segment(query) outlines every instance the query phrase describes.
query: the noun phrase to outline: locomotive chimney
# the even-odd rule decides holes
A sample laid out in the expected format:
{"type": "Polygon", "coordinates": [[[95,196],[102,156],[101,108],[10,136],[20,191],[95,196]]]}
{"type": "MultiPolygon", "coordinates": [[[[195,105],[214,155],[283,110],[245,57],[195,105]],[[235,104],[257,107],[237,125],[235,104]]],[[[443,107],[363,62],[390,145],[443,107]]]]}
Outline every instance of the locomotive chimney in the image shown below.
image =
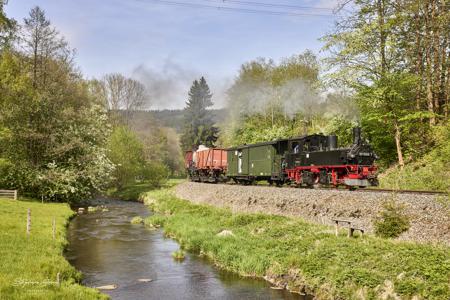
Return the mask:
{"type": "Polygon", "coordinates": [[[337,136],[335,135],[329,135],[328,138],[328,144],[329,150],[333,150],[337,149],[337,136]]]}
{"type": "Polygon", "coordinates": [[[361,140],[361,127],[354,127],[353,130],[353,144],[358,145],[356,144],[360,144],[361,140]]]}

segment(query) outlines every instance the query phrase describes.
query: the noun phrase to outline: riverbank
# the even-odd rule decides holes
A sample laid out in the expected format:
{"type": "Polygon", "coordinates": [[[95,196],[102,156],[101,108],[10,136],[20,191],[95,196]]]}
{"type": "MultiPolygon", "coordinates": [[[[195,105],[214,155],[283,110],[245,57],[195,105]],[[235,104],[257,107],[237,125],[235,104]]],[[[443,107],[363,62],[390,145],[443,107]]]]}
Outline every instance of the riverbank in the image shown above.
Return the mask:
{"type": "Polygon", "coordinates": [[[34,201],[17,201],[6,199],[0,199],[0,299],[105,299],[106,296],[93,289],[76,284],[81,281],[81,274],[63,257],[63,250],[67,244],[66,229],[68,222],[74,213],[67,204],[53,203],[42,203],[34,201]],[[31,226],[30,237],[26,233],[27,211],[29,207],[31,211],[31,226]],[[55,239],[53,239],[52,220],[55,219],[55,239]]]}
{"type": "Polygon", "coordinates": [[[450,201],[447,195],[419,194],[397,194],[366,191],[362,192],[328,189],[313,189],[281,188],[265,186],[247,186],[224,184],[207,184],[191,182],[186,182],[176,186],[176,195],[180,198],[199,204],[208,204],[220,207],[230,208],[232,211],[253,213],[260,212],[281,215],[291,217],[300,217],[308,221],[315,223],[333,225],[332,218],[350,219],[354,225],[361,228],[370,233],[374,232],[373,221],[382,209],[385,201],[394,201],[404,207],[404,211],[410,220],[410,228],[400,235],[398,239],[408,241],[442,243],[450,247],[450,201]]]}
{"type": "Polygon", "coordinates": [[[148,192],[144,197],[145,203],[158,213],[145,220],[148,226],[163,226],[166,234],[176,239],[185,249],[207,257],[221,268],[246,276],[265,278],[276,286],[286,288],[295,292],[313,294],[319,299],[367,299],[397,297],[410,299],[450,299],[449,275],[450,271],[450,252],[448,247],[387,240],[370,236],[347,238],[344,231],[336,238],[332,227],[309,223],[297,218],[256,213],[234,213],[229,209],[200,204],[196,204],[177,198],[172,188],[148,192]]]}
{"type": "MultiPolygon", "coordinates": [[[[106,196],[110,198],[123,200],[126,201],[134,201],[143,202],[142,196],[146,191],[152,190],[156,188],[147,182],[140,182],[125,186],[121,188],[114,188],[107,191],[106,196]]],[[[163,182],[162,185],[163,188],[169,188],[186,180],[184,179],[170,179],[170,180],[163,182]]]]}

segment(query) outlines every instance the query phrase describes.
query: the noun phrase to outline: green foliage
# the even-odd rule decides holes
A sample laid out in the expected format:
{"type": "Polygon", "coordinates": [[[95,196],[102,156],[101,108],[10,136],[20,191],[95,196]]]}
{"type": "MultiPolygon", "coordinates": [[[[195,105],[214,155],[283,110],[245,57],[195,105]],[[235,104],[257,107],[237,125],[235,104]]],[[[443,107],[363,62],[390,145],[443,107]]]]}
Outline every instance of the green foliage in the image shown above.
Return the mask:
{"type": "Polygon", "coordinates": [[[150,227],[157,228],[163,226],[166,219],[166,217],[162,215],[156,214],[145,219],[145,224],[150,227]]]}
{"type": "Polygon", "coordinates": [[[229,113],[228,120],[222,125],[223,133],[220,139],[220,143],[225,146],[230,146],[293,137],[310,133],[335,133],[341,136],[341,140],[346,144],[349,135],[347,126],[354,123],[355,111],[349,97],[341,93],[330,93],[325,100],[319,96],[319,64],[314,54],[310,50],[283,60],[277,65],[272,60],[258,59],[242,65],[240,72],[233,85],[228,91],[229,99],[227,106],[229,113]]]}
{"type": "Polygon", "coordinates": [[[7,17],[4,11],[4,5],[8,3],[7,2],[6,0],[0,0],[0,53],[4,47],[9,47],[14,38],[14,36],[17,30],[17,26],[16,21],[7,17]]]}
{"type": "Polygon", "coordinates": [[[62,254],[64,248],[67,244],[66,235],[66,228],[68,220],[74,213],[67,204],[44,203],[29,201],[18,201],[7,199],[0,199],[0,250],[2,257],[0,261],[0,298],[7,299],[106,299],[106,296],[93,289],[80,285],[82,276],[65,258],[62,254]],[[28,207],[31,211],[31,233],[28,238],[25,231],[26,218],[28,207]],[[56,224],[56,238],[52,239],[52,223],[54,217],[56,224]],[[61,286],[54,283],[57,278],[58,273],[61,281],[61,286]]]}
{"type": "Polygon", "coordinates": [[[81,198],[90,197],[107,186],[113,166],[106,156],[105,144],[109,133],[109,127],[106,112],[91,95],[87,85],[72,63],[72,50],[46,17],[44,11],[37,6],[32,9],[19,34],[20,47],[2,45],[5,27],[14,26],[13,21],[5,19],[3,12],[4,1],[0,2],[0,141],[2,146],[0,150],[1,168],[0,188],[15,188],[32,196],[58,201],[77,201],[81,198]]]}
{"type": "Polygon", "coordinates": [[[341,115],[338,115],[331,118],[328,122],[325,130],[327,134],[334,134],[338,136],[339,140],[339,145],[343,146],[347,146],[353,144],[353,128],[357,126],[357,123],[348,119],[341,115]]]}
{"type": "Polygon", "coordinates": [[[424,190],[428,190],[450,192],[450,125],[448,125],[437,126],[434,131],[430,136],[434,137],[436,147],[418,160],[410,162],[402,169],[396,166],[392,167],[384,172],[379,178],[381,188],[424,190]]]}
{"type": "Polygon", "coordinates": [[[167,167],[159,162],[151,161],[152,162],[147,162],[145,163],[141,172],[141,175],[144,181],[149,183],[152,187],[159,187],[166,182],[167,179],[169,175],[169,172],[167,167]]]}
{"type": "Polygon", "coordinates": [[[114,173],[115,181],[115,186],[120,190],[129,185],[133,185],[138,181],[142,181],[151,186],[156,187],[161,185],[168,178],[168,170],[164,165],[156,161],[147,161],[145,158],[144,148],[142,143],[135,133],[125,126],[117,126],[111,135],[108,144],[109,153],[108,155],[111,160],[116,166],[114,173]]]}
{"type": "Polygon", "coordinates": [[[139,216],[136,216],[132,218],[130,222],[132,223],[130,224],[142,224],[144,223],[144,219],[143,218],[139,216]]]}
{"type": "Polygon", "coordinates": [[[111,160],[116,166],[114,173],[115,181],[116,186],[120,188],[130,183],[134,183],[136,179],[142,172],[145,161],[143,154],[143,146],[136,134],[126,127],[124,126],[117,126],[114,130],[109,139],[108,144],[108,148],[109,152],[108,155],[111,160]]]}
{"type": "MultiPolygon", "coordinates": [[[[417,123],[423,116],[415,112],[414,105],[410,100],[414,97],[414,88],[417,84],[417,77],[410,74],[397,72],[399,73],[387,73],[380,79],[374,80],[371,85],[359,85],[357,88],[357,102],[360,108],[361,114],[361,120],[365,133],[370,139],[375,151],[381,158],[381,163],[385,165],[389,165],[398,159],[395,146],[395,141],[394,137],[398,128],[399,139],[408,133],[408,144],[402,139],[399,141],[405,146],[401,149],[404,154],[415,154],[423,148],[416,133],[415,127],[417,123]]],[[[425,129],[427,125],[421,125],[421,128],[425,129]]]]}
{"type": "Polygon", "coordinates": [[[397,203],[393,200],[383,202],[383,209],[379,213],[379,214],[374,221],[375,234],[381,237],[386,238],[396,238],[402,233],[409,229],[409,217],[405,214],[404,210],[404,206],[397,203]]]}
{"type": "Polygon", "coordinates": [[[117,186],[110,188],[106,193],[109,197],[121,199],[121,200],[140,201],[141,199],[141,194],[153,188],[149,183],[145,182],[138,182],[138,183],[127,185],[119,189],[117,186]]]}
{"type": "Polygon", "coordinates": [[[384,167],[388,167],[397,161],[401,166],[409,160],[416,160],[431,150],[434,146],[431,133],[436,124],[448,122],[448,108],[449,90],[444,86],[449,86],[449,76],[445,61],[449,54],[448,39],[450,14],[443,0],[430,3],[421,1],[407,1],[401,2],[369,0],[367,1],[353,1],[351,12],[336,23],[334,30],[323,38],[325,49],[330,51],[331,55],[326,59],[330,72],[327,77],[330,83],[339,88],[346,86],[354,91],[360,110],[362,127],[381,159],[379,163],[384,167]],[[433,39],[423,39],[424,36],[433,36],[433,39]]]}
{"type": "Polygon", "coordinates": [[[217,140],[218,128],[214,126],[213,117],[207,108],[213,106],[212,95],[204,77],[199,80],[195,80],[192,85],[189,92],[189,96],[185,110],[185,123],[183,133],[181,137],[181,142],[183,150],[189,150],[197,147],[201,145],[212,147],[217,140]]]}
{"type": "Polygon", "coordinates": [[[3,128],[0,138],[2,142],[1,157],[15,164],[0,181],[1,186],[12,188],[18,188],[39,198],[43,196],[47,199],[62,201],[75,201],[83,197],[88,197],[97,191],[103,189],[108,182],[113,166],[106,156],[104,145],[109,132],[106,114],[102,108],[92,103],[82,79],[68,76],[71,71],[63,61],[53,61],[49,64],[63,73],[47,80],[55,80],[51,86],[35,87],[29,73],[23,67],[23,58],[20,54],[4,51],[0,57],[0,92],[2,96],[0,100],[0,128],[3,128]]]}
{"type": "Polygon", "coordinates": [[[356,299],[359,290],[364,290],[374,298],[381,297],[380,287],[388,280],[394,283],[394,289],[401,297],[410,298],[416,295],[425,299],[446,299],[450,297],[450,287],[448,283],[448,275],[450,271],[450,253],[448,247],[408,243],[388,240],[371,236],[349,239],[342,235],[337,238],[328,226],[307,223],[299,219],[260,214],[233,214],[230,210],[195,204],[176,198],[171,191],[166,189],[149,192],[146,196],[146,202],[158,213],[146,219],[146,223],[163,225],[166,235],[176,238],[184,249],[205,255],[221,268],[247,276],[261,277],[266,275],[270,278],[287,279],[291,288],[306,286],[308,291],[325,299],[356,299]],[[234,234],[226,237],[217,234],[225,230],[231,230],[234,234]],[[291,275],[298,274],[297,278],[291,275]],[[412,286],[415,282],[420,284],[412,286]]]}

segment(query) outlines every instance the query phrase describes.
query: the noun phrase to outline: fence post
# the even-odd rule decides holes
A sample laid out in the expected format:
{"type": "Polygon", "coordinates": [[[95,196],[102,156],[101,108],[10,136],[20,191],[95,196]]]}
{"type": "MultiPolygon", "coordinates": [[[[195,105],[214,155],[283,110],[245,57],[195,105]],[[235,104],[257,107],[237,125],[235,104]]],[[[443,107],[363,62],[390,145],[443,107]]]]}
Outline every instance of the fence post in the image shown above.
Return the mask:
{"type": "Polygon", "coordinates": [[[339,226],[337,221],[335,224],[335,235],[338,236],[339,234],[339,226]]]}
{"type": "Polygon", "coordinates": [[[55,239],[56,231],[56,223],[55,218],[53,218],[52,225],[52,232],[53,240],[55,239]]]}
{"type": "Polygon", "coordinates": [[[14,190],[14,200],[17,200],[17,190],[14,190]]]}
{"type": "Polygon", "coordinates": [[[31,235],[30,234],[31,224],[31,210],[32,209],[28,208],[27,213],[27,236],[31,235]]]}

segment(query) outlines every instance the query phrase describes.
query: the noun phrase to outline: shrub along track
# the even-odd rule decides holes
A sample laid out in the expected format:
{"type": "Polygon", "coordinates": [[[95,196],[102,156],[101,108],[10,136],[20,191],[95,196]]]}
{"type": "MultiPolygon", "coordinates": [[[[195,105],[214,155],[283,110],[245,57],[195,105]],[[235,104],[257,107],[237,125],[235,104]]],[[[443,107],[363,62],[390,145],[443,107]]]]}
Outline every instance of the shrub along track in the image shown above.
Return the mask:
{"type": "Polygon", "coordinates": [[[261,212],[286,216],[301,217],[314,223],[333,225],[332,218],[342,218],[351,220],[355,226],[364,228],[369,233],[373,232],[373,220],[382,208],[384,202],[393,199],[398,203],[404,205],[406,214],[410,217],[411,224],[410,229],[399,237],[400,240],[411,240],[421,242],[437,242],[450,245],[450,203],[447,195],[423,193],[394,193],[387,191],[381,191],[363,190],[364,192],[330,189],[314,189],[280,188],[268,186],[249,186],[218,184],[209,184],[186,182],[177,186],[175,192],[178,197],[189,200],[195,203],[202,203],[214,205],[220,207],[227,207],[236,212],[261,212]]]}
{"type": "MultiPolygon", "coordinates": [[[[370,236],[347,238],[344,231],[337,238],[331,228],[324,225],[308,223],[300,219],[274,215],[235,213],[228,209],[218,208],[208,205],[195,204],[175,197],[172,191],[166,189],[147,193],[144,201],[157,213],[146,220],[148,226],[163,226],[166,234],[178,240],[184,248],[207,257],[220,267],[247,276],[262,277],[276,285],[297,292],[313,294],[319,299],[373,299],[377,298],[408,299],[418,296],[414,299],[450,299],[449,277],[450,271],[450,252],[448,247],[440,245],[419,244],[387,240],[370,236]]],[[[182,184],[176,190],[190,188],[192,184],[182,184]]],[[[265,195],[271,190],[257,189],[261,195],[263,191],[265,195]]]]}

